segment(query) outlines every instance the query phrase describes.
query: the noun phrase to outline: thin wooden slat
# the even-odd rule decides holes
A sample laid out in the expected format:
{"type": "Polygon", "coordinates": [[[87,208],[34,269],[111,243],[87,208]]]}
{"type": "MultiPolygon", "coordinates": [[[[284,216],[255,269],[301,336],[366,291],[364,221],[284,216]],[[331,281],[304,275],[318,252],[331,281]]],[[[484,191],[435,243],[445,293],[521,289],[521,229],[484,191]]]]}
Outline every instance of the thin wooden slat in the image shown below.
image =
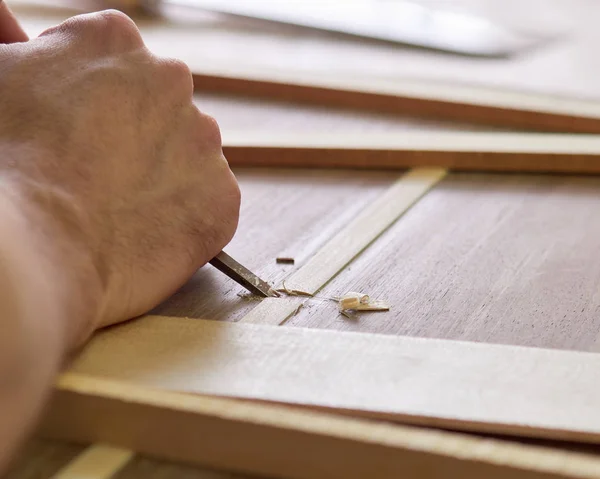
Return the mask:
{"type": "Polygon", "coordinates": [[[596,478],[600,469],[600,460],[594,456],[440,431],[434,431],[357,419],[343,418],[328,414],[284,407],[147,389],[133,385],[72,374],[62,377],[40,429],[40,434],[75,441],[100,441],[132,449],[152,456],[222,469],[292,479],[316,479],[377,477],[381,479],[403,477],[439,478],[448,477],[501,479],[509,475],[513,479],[596,478]]]}
{"type": "Polygon", "coordinates": [[[420,118],[432,118],[514,128],[523,128],[541,131],[580,133],[600,133],[600,104],[596,102],[503,90],[445,83],[398,81],[391,84],[371,79],[367,82],[342,79],[327,80],[309,75],[302,78],[295,71],[293,77],[279,72],[271,72],[267,75],[258,73],[246,73],[243,77],[220,72],[200,71],[196,69],[193,76],[196,91],[203,92],[233,94],[312,104],[329,107],[340,107],[384,113],[408,115],[420,118]]]}
{"type": "MultiPolygon", "coordinates": [[[[415,169],[398,178],[397,182],[364,209],[312,256],[310,260],[285,280],[286,287],[314,294],[364,249],[431,188],[445,176],[446,171],[442,169],[415,169]]],[[[297,311],[302,301],[294,298],[266,298],[239,321],[254,323],[280,324],[297,311]]]]}
{"type": "Polygon", "coordinates": [[[96,336],[72,366],[71,372],[175,391],[253,399],[329,409],[347,414],[375,417],[423,425],[489,433],[511,434],[532,437],[600,443],[600,387],[600,355],[595,354],[417,338],[198,320],[154,316],[114,328],[96,336]]]}
{"type": "Polygon", "coordinates": [[[124,449],[103,444],[97,444],[87,448],[82,453],[54,475],[51,479],[109,479],[115,475],[118,471],[126,465],[133,455],[131,451],[124,449]]]}
{"type": "Polygon", "coordinates": [[[324,168],[399,169],[418,167],[440,167],[458,170],[595,174],[600,173],[600,136],[590,135],[466,132],[437,132],[400,134],[396,133],[348,135],[300,134],[277,135],[261,132],[229,132],[224,137],[224,153],[232,166],[250,166],[324,168]]]}

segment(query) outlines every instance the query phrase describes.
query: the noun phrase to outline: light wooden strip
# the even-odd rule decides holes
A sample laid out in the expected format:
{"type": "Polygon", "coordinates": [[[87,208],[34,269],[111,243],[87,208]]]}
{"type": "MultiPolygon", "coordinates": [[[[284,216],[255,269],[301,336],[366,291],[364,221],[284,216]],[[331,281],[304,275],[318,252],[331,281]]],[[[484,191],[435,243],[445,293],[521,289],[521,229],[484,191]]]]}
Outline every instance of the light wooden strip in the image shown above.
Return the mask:
{"type": "Polygon", "coordinates": [[[52,479],[109,479],[125,466],[132,457],[133,453],[125,449],[102,444],[97,444],[89,447],[54,475],[52,479]]]}
{"type": "Polygon", "coordinates": [[[389,113],[515,128],[526,128],[540,131],[582,133],[600,133],[600,102],[489,88],[478,86],[426,81],[396,80],[390,82],[376,78],[360,79],[318,77],[294,73],[271,71],[267,73],[248,70],[241,76],[234,72],[228,73],[224,68],[201,71],[192,64],[194,72],[194,84],[197,91],[245,95],[287,101],[292,101],[334,107],[341,107],[389,113]]]}
{"type": "Polygon", "coordinates": [[[231,166],[301,167],[322,168],[398,169],[416,167],[442,167],[457,170],[528,172],[577,173],[600,174],[600,136],[587,135],[514,133],[451,132],[398,134],[394,133],[349,135],[306,134],[274,135],[262,133],[230,132],[224,135],[224,152],[231,166]]]}
{"type": "Polygon", "coordinates": [[[98,334],[71,367],[72,372],[175,391],[262,400],[329,409],[347,414],[382,418],[414,424],[474,431],[600,443],[600,355],[594,354],[452,341],[234,323],[153,316],[119,326],[98,334]]]}
{"type": "MultiPolygon", "coordinates": [[[[446,171],[442,169],[419,169],[410,171],[401,177],[394,185],[367,207],[351,222],[319,250],[311,259],[288,278],[285,282],[286,287],[314,294],[330,280],[356,256],[360,253],[430,189],[446,175],[446,171]]],[[[266,324],[281,324],[297,310],[302,300],[291,298],[267,298],[239,321],[266,324]]]]}
{"type": "Polygon", "coordinates": [[[405,476],[435,478],[455,477],[468,478],[499,478],[509,476],[513,479],[568,478],[596,478],[600,469],[600,459],[594,456],[465,435],[340,417],[324,413],[225,399],[182,394],[143,388],[133,385],[67,373],[61,379],[40,430],[42,435],[73,441],[100,441],[136,450],[151,456],[245,473],[295,479],[365,478],[394,479],[405,476]]]}

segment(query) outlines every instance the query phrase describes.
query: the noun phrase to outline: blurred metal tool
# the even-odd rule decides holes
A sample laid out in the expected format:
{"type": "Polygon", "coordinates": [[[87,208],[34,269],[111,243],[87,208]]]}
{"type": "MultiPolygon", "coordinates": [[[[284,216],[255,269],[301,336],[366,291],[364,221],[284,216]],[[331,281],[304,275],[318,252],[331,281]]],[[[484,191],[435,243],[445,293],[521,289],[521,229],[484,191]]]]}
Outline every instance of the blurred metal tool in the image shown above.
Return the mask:
{"type": "Polygon", "coordinates": [[[262,280],[256,275],[236,261],[230,256],[224,252],[221,252],[209,262],[216,268],[247,289],[253,294],[264,297],[275,297],[280,295],[272,289],[269,284],[262,280]]]}
{"type": "Polygon", "coordinates": [[[137,7],[156,14],[162,5],[174,5],[278,23],[401,44],[473,56],[506,56],[539,43],[542,38],[511,31],[483,17],[433,6],[425,6],[415,2],[400,0],[321,0],[317,2],[301,0],[113,0],[106,2],[112,6],[137,7]]]}

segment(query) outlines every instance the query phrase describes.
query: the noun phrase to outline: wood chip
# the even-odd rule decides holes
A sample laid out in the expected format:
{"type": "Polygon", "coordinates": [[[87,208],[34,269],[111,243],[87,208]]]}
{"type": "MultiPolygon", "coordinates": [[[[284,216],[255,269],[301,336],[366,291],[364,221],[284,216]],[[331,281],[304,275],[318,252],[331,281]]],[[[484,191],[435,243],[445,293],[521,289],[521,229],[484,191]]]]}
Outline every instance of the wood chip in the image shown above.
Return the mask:
{"type": "Polygon", "coordinates": [[[308,292],[300,290],[294,289],[288,289],[285,284],[285,282],[283,282],[283,287],[279,289],[276,289],[277,292],[285,294],[289,296],[300,296],[313,297],[314,295],[308,292]]]}
{"type": "Polygon", "coordinates": [[[348,311],[388,311],[390,308],[388,304],[380,300],[371,300],[369,296],[365,294],[357,292],[349,292],[338,299],[338,305],[340,312],[344,313],[348,311]]]}
{"type": "Polygon", "coordinates": [[[290,257],[279,257],[277,258],[276,259],[276,263],[281,264],[291,264],[291,265],[295,264],[295,259],[290,257]]]}

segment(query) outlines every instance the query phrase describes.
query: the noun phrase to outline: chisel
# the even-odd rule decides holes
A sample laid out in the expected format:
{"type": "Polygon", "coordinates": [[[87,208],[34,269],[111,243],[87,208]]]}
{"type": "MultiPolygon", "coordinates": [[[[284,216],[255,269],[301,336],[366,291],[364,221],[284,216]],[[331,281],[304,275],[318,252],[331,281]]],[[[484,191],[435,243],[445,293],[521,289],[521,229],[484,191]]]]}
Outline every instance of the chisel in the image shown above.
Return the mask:
{"type": "Polygon", "coordinates": [[[273,290],[269,284],[261,279],[256,275],[239,263],[226,253],[222,251],[210,261],[210,264],[244,287],[253,294],[263,297],[276,297],[280,295],[273,290]]]}

